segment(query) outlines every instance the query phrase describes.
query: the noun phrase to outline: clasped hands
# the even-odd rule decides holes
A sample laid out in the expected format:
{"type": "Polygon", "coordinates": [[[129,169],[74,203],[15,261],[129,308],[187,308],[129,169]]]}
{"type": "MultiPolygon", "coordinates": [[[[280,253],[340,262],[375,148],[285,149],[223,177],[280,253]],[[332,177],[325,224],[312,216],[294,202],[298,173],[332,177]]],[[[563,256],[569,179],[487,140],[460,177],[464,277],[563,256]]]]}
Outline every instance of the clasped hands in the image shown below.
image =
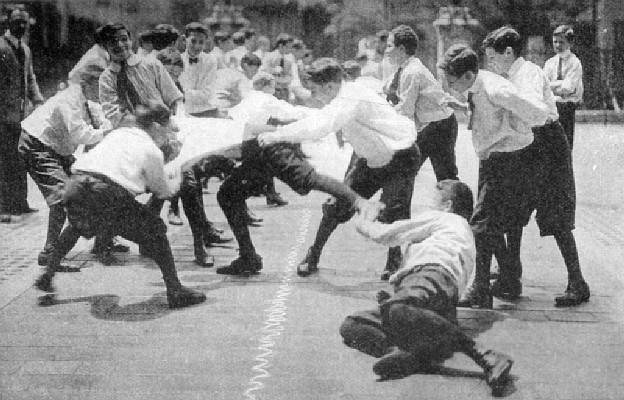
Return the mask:
{"type": "Polygon", "coordinates": [[[355,201],[354,207],[358,213],[360,218],[367,221],[375,221],[378,217],[380,213],[384,210],[385,206],[382,202],[368,199],[368,200],[360,197],[355,201]]]}

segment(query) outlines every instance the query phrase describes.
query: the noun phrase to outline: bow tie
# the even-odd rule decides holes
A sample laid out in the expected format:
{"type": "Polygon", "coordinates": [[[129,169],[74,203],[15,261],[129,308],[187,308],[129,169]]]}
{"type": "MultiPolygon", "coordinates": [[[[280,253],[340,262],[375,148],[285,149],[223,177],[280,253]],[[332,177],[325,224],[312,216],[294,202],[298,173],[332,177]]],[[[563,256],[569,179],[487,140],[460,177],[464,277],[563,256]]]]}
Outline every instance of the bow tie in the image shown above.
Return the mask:
{"type": "Polygon", "coordinates": [[[198,61],[198,57],[193,57],[195,58],[189,57],[189,64],[192,64],[190,65],[197,63],[198,61]]]}

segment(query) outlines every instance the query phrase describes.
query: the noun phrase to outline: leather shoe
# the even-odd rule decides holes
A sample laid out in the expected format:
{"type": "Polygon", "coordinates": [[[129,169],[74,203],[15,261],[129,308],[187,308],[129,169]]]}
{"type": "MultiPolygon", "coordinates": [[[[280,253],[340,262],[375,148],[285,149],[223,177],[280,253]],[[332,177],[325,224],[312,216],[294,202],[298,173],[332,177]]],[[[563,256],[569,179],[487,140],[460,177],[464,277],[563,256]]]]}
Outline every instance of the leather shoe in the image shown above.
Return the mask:
{"type": "Polygon", "coordinates": [[[318,272],[318,268],[319,256],[315,254],[311,248],[310,248],[307,253],[305,258],[297,266],[297,274],[302,277],[306,277],[314,273],[318,272]]]}
{"type": "Polygon", "coordinates": [[[432,367],[430,363],[420,360],[411,353],[394,346],[393,345],[390,352],[385,355],[373,365],[373,371],[380,376],[382,380],[389,379],[395,379],[405,377],[420,372],[425,372],[431,370],[432,367]]]}
{"type": "Polygon", "coordinates": [[[228,266],[222,267],[216,269],[217,274],[234,275],[242,275],[246,276],[259,273],[259,271],[263,268],[262,263],[262,257],[256,254],[252,256],[240,256],[232,262],[228,266]]]}
{"type": "Polygon", "coordinates": [[[564,294],[555,298],[555,305],[558,307],[562,307],[575,306],[588,301],[590,297],[590,291],[589,287],[585,281],[581,280],[581,281],[575,283],[569,284],[564,294]]]}
{"type": "Polygon", "coordinates": [[[383,281],[388,281],[390,277],[393,273],[393,272],[386,270],[380,275],[380,279],[383,281]]]}
{"type": "Polygon", "coordinates": [[[215,230],[210,228],[203,231],[203,237],[204,245],[208,247],[214,244],[220,244],[227,243],[233,240],[233,237],[224,236],[220,234],[215,230]]]}
{"type": "Polygon", "coordinates": [[[0,214],[0,223],[11,223],[11,216],[10,214],[6,214],[2,213],[4,214],[0,214]]]}
{"type": "Polygon", "coordinates": [[[173,290],[167,290],[167,296],[168,304],[170,308],[180,308],[190,306],[196,304],[203,303],[206,299],[206,295],[203,293],[180,285],[180,288],[173,290]]]}
{"type": "Polygon", "coordinates": [[[280,195],[279,193],[272,193],[266,195],[266,201],[267,205],[272,206],[278,207],[280,206],[284,206],[288,204],[288,201],[284,200],[280,195]]]}
{"type": "Polygon", "coordinates": [[[459,301],[457,305],[459,307],[471,308],[488,309],[493,309],[493,301],[489,286],[473,284],[459,301]]]}
{"type": "Polygon", "coordinates": [[[46,273],[44,273],[35,281],[34,286],[35,287],[40,290],[49,293],[54,293],[55,291],[54,286],[53,288],[52,282],[53,276],[46,273]]]}
{"type": "Polygon", "coordinates": [[[214,266],[214,257],[208,257],[202,243],[198,241],[194,243],[194,253],[195,257],[194,262],[198,265],[204,267],[210,267],[214,266]]]}
{"type": "Polygon", "coordinates": [[[487,350],[482,357],[482,366],[484,370],[486,382],[491,388],[493,392],[500,390],[502,385],[504,385],[508,377],[511,368],[513,364],[513,360],[507,355],[491,350],[487,350]]]}
{"type": "Polygon", "coordinates": [[[522,285],[520,280],[514,279],[504,279],[499,278],[491,285],[491,292],[492,296],[506,300],[515,300],[519,298],[522,292],[522,285]]]}

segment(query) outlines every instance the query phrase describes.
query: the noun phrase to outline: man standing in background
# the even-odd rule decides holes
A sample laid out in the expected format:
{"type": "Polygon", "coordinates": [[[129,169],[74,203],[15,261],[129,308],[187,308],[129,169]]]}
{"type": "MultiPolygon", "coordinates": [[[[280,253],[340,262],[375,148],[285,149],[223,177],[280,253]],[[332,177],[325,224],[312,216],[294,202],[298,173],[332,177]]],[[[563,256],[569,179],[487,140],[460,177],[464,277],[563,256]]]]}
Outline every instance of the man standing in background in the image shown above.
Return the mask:
{"type": "Polygon", "coordinates": [[[24,10],[14,9],[9,16],[9,28],[0,39],[0,169],[0,223],[10,223],[13,216],[38,211],[30,208],[27,199],[27,180],[26,171],[18,153],[18,143],[21,132],[20,122],[24,117],[29,99],[35,107],[43,103],[43,98],[40,92],[32,66],[32,55],[29,47],[22,39],[28,28],[30,15],[24,10]]]}

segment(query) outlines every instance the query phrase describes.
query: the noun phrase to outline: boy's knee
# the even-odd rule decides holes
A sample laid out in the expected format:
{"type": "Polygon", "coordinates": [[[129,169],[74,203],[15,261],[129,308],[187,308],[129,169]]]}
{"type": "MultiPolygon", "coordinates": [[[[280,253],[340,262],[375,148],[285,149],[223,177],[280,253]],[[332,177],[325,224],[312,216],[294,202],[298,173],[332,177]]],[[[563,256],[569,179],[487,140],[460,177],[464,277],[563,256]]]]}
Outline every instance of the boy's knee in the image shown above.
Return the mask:
{"type": "Polygon", "coordinates": [[[339,223],[344,223],[350,220],[353,216],[355,212],[353,209],[344,202],[336,199],[332,197],[322,204],[322,209],[323,215],[331,219],[335,220],[339,223]]]}

